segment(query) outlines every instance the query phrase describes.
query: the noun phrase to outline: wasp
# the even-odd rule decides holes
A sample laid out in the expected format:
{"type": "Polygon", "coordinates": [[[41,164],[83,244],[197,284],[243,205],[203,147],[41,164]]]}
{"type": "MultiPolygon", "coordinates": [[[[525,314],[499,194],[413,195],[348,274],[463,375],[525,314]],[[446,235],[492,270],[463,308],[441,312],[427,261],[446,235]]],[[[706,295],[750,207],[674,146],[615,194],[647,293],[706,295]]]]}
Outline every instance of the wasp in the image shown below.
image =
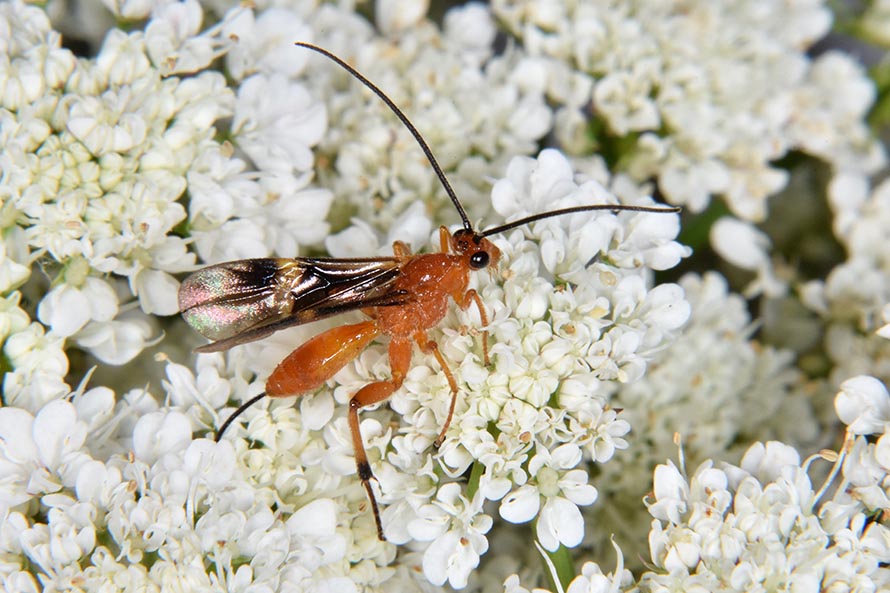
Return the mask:
{"type": "MultiPolygon", "coordinates": [[[[359,411],[388,398],[401,386],[410,366],[414,346],[435,357],[448,382],[451,394],[450,405],[435,444],[441,445],[451,423],[458,395],[458,383],[436,344],[427,333],[445,317],[451,300],[464,311],[475,305],[485,328],[489,319],[479,294],[469,286],[470,272],[497,267],[501,253],[488,237],[541,219],[594,210],[672,213],[680,208],[608,204],[586,205],[544,212],[481,231],[475,230],[428,144],[400,108],[385,93],[346,62],[325,49],[299,41],[295,45],[309,49],[331,59],[379,97],[411,133],[426,156],[461,219],[463,226],[451,234],[445,226],[439,228],[440,253],[412,254],[404,242],[394,242],[392,256],[348,259],[316,258],[265,258],[234,261],[198,269],[182,282],[178,295],[180,309],[187,324],[213,342],[197,348],[197,352],[216,352],[266,337],[276,331],[360,309],[367,318],[361,322],[330,328],[301,345],[278,364],[266,381],[265,391],[239,407],[218,430],[217,441],[238,415],[261,398],[296,396],[316,390],[380,336],[387,336],[391,378],[373,382],[359,389],[349,400],[348,422],[353,443],[357,473],[370,501],[379,539],[385,541],[379,510],[371,482],[374,478],[360,432],[359,411]]],[[[488,332],[482,331],[483,360],[488,365],[488,332]]]]}

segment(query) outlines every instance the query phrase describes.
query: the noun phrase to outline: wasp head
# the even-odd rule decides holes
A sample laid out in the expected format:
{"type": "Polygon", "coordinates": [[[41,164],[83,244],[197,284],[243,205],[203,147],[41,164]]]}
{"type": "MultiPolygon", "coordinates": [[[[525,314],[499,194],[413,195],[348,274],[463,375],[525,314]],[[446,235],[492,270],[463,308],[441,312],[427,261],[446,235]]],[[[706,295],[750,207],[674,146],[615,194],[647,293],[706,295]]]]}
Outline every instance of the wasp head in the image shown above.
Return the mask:
{"type": "Polygon", "coordinates": [[[499,261],[501,252],[493,243],[483,236],[470,230],[460,229],[451,236],[451,247],[453,252],[465,257],[468,266],[474,270],[480,270],[488,267],[495,268],[499,261]]]}

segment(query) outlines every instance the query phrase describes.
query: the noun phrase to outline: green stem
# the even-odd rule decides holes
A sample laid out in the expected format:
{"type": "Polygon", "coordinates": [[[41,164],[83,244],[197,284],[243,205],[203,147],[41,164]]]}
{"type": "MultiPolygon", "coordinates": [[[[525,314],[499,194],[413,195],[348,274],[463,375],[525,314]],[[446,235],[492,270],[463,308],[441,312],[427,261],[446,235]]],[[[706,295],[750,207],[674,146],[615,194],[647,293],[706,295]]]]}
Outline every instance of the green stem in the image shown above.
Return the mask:
{"type": "Polygon", "coordinates": [[[557,583],[553,582],[553,576],[549,569],[545,569],[549,579],[552,591],[558,590],[565,591],[575,576],[574,571],[573,560],[569,549],[564,546],[560,545],[555,551],[551,552],[541,548],[553,564],[556,571],[556,575],[559,580],[560,587],[556,587],[557,583]]]}
{"type": "Polygon", "coordinates": [[[471,467],[471,473],[468,481],[467,490],[467,497],[472,500],[477,490],[478,490],[481,478],[484,473],[485,469],[484,465],[476,460],[471,467]]]}

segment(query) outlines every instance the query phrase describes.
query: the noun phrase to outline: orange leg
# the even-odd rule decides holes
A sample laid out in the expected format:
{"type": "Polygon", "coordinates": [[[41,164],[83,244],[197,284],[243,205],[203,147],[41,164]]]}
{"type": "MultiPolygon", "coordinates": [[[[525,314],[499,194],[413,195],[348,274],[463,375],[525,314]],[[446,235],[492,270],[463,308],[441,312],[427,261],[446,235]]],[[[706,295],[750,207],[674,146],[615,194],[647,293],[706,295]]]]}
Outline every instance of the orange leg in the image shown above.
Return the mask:
{"type": "MultiPolygon", "coordinates": [[[[488,317],[480,296],[475,289],[470,289],[462,294],[453,295],[453,298],[460,308],[465,311],[468,309],[471,304],[475,303],[479,312],[483,327],[487,327],[489,323],[488,317]]],[[[482,338],[484,363],[487,367],[490,363],[488,351],[488,331],[483,329],[482,338]]]]}
{"type": "Polygon", "coordinates": [[[276,368],[266,382],[266,393],[272,397],[283,397],[303,394],[319,387],[350,361],[354,360],[381,331],[375,320],[368,320],[360,323],[335,327],[314,337],[289,354],[276,368]]]}
{"type": "Polygon", "coordinates": [[[441,353],[436,342],[430,340],[424,332],[417,332],[414,336],[415,341],[423,352],[427,354],[432,353],[439,363],[447,379],[452,395],[448,413],[445,421],[435,442],[435,446],[438,447],[443,443],[447,431],[451,423],[456,405],[458,390],[457,384],[453,374],[441,353]]]}
{"type": "Polygon", "coordinates": [[[349,403],[348,418],[354,448],[357,472],[370,501],[380,541],[385,541],[378,506],[370,482],[374,478],[363,443],[359,423],[358,412],[363,408],[385,400],[396,390],[400,387],[409,369],[411,358],[411,341],[398,337],[393,337],[389,347],[389,354],[392,376],[390,380],[379,381],[368,384],[359,390],[351,399],[349,403]]]}
{"type": "Polygon", "coordinates": [[[439,230],[440,242],[440,251],[447,254],[450,250],[451,240],[451,234],[445,226],[440,226],[439,230]]]}
{"type": "Polygon", "coordinates": [[[393,244],[393,252],[395,257],[400,258],[406,258],[411,256],[411,251],[409,247],[405,242],[401,241],[395,241],[393,244]]]}

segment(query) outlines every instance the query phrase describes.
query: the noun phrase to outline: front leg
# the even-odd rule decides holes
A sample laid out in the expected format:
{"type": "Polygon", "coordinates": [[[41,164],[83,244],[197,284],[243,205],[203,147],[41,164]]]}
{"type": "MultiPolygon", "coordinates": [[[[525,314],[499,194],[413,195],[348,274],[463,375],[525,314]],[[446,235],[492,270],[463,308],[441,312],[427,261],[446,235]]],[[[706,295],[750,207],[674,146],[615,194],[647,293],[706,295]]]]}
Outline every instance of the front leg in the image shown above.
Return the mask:
{"type": "MultiPolygon", "coordinates": [[[[466,311],[474,302],[479,312],[483,327],[488,327],[489,321],[485,308],[480,297],[475,289],[470,289],[465,292],[452,295],[454,300],[463,311],[466,311]]],[[[483,353],[484,363],[487,367],[490,363],[488,351],[488,330],[484,329],[482,333],[483,353]]]]}
{"type": "Polygon", "coordinates": [[[444,225],[439,227],[440,249],[441,253],[450,253],[451,239],[452,235],[444,225]]]}
{"type": "Polygon", "coordinates": [[[429,339],[425,332],[419,331],[414,336],[415,341],[423,352],[427,354],[431,353],[435,356],[447,379],[452,395],[448,413],[445,421],[435,442],[437,449],[444,441],[445,435],[451,423],[456,405],[458,390],[457,384],[453,374],[441,353],[436,342],[429,339]]]}
{"type": "Polygon", "coordinates": [[[412,254],[409,246],[403,241],[398,240],[393,242],[393,252],[395,257],[401,259],[409,258],[412,254]]]}

